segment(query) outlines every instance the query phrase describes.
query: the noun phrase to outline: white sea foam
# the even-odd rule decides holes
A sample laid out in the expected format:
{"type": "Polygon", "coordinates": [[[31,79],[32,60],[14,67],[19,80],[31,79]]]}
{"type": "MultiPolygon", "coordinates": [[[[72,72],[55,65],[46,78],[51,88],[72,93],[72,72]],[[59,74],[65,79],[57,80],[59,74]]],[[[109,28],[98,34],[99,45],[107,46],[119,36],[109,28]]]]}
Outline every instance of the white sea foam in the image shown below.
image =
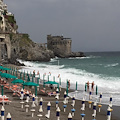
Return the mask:
{"type": "Polygon", "coordinates": [[[71,57],[67,59],[87,59],[96,58],[100,58],[102,56],[95,56],[89,55],[91,56],[83,57],[71,57]]]}
{"type": "Polygon", "coordinates": [[[111,64],[105,65],[105,67],[114,67],[119,65],[119,63],[115,63],[111,64]]]}
{"type": "Polygon", "coordinates": [[[56,59],[51,58],[50,62],[52,62],[59,61],[55,58],[56,59]]]}
{"type": "MultiPolygon", "coordinates": [[[[23,63],[27,66],[23,67],[23,70],[21,71],[25,71],[24,70],[29,73],[31,72],[32,73],[34,69],[37,75],[37,71],[39,71],[41,80],[43,78],[43,74],[47,73],[46,74],[45,78],[47,81],[48,77],[50,71],[51,72],[51,76],[48,78],[51,80],[53,80],[53,76],[55,76],[55,79],[58,83],[59,79],[58,76],[60,73],[61,81],[62,82],[66,83],[67,80],[70,80],[71,86],[74,90],[75,88],[76,81],[78,84],[78,90],[84,90],[84,88],[85,84],[88,80],[91,84],[93,80],[98,87],[98,91],[103,93],[104,94],[108,97],[112,94],[113,95],[119,94],[120,96],[120,86],[119,88],[120,82],[120,77],[114,77],[104,76],[100,74],[96,74],[88,72],[85,70],[78,69],[72,68],[66,68],[65,65],[55,65],[44,63],[38,63],[26,61],[23,61],[19,60],[19,62],[23,63]]],[[[111,66],[118,65],[118,63],[114,63],[116,64],[111,64],[111,66]]],[[[64,86],[65,88],[65,84],[63,84],[64,86]]]]}
{"type": "Polygon", "coordinates": [[[81,85],[85,85],[85,84],[88,80],[91,83],[93,80],[97,86],[98,85],[100,89],[104,88],[106,90],[110,90],[110,89],[114,90],[118,90],[120,88],[119,86],[120,82],[120,78],[118,77],[105,77],[99,74],[90,73],[84,70],[72,68],[64,68],[64,65],[59,65],[61,66],[56,65],[52,65],[48,64],[37,63],[25,61],[20,61],[19,59],[19,62],[24,63],[27,67],[24,68],[26,71],[31,72],[34,70],[35,70],[37,75],[37,71],[39,71],[41,75],[41,77],[44,73],[49,74],[50,71],[51,73],[51,77],[55,76],[56,80],[59,73],[62,81],[62,82],[66,82],[67,78],[69,80],[71,80],[71,84],[75,84],[77,80],[77,83],[81,85]],[[32,67],[29,67],[30,66],[32,67]],[[115,82],[116,81],[118,82],[115,82]]]}

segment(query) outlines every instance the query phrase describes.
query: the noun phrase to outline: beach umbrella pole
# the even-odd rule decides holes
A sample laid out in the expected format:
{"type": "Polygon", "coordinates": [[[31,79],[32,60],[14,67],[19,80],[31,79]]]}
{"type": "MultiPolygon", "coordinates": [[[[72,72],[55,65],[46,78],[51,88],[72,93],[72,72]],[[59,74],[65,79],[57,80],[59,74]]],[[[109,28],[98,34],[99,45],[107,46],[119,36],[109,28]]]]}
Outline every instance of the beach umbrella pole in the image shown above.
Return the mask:
{"type": "Polygon", "coordinates": [[[87,84],[85,84],[85,93],[87,90],[87,84]]]}
{"type": "Polygon", "coordinates": [[[37,96],[37,86],[35,86],[35,96],[37,96]]]}
{"type": "Polygon", "coordinates": [[[76,92],[77,90],[77,80],[76,82],[76,92]]]}
{"type": "Polygon", "coordinates": [[[3,88],[4,86],[2,84],[1,89],[1,95],[3,96],[4,93],[3,88]]]}
{"type": "Polygon", "coordinates": [[[66,89],[67,97],[68,95],[68,79],[67,82],[66,89]]]}
{"type": "Polygon", "coordinates": [[[96,84],[96,96],[98,93],[98,88],[96,84]]]}

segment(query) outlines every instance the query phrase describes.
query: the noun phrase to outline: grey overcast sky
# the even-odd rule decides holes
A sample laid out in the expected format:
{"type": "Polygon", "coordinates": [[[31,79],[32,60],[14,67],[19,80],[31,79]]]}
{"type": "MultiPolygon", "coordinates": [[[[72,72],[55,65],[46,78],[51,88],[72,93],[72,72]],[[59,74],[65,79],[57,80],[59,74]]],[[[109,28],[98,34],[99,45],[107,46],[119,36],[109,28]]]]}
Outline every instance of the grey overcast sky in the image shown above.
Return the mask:
{"type": "Polygon", "coordinates": [[[72,40],[72,50],[75,51],[81,51],[85,52],[90,51],[120,51],[120,0],[4,0],[4,1],[8,6],[8,10],[14,14],[16,19],[19,26],[18,32],[27,33],[29,34],[31,39],[36,42],[39,43],[43,43],[48,42],[46,38],[48,34],[51,34],[55,36],[58,35],[62,35],[65,37],[71,38],[72,40]]]}

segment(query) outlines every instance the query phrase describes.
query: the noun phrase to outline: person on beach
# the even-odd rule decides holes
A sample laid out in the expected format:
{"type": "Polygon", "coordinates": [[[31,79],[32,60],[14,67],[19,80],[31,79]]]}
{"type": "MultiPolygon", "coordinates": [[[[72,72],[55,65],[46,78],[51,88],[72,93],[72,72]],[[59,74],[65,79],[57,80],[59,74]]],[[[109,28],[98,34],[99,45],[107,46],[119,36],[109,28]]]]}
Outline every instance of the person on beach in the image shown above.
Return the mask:
{"type": "Polygon", "coordinates": [[[60,76],[60,74],[58,74],[58,79],[60,76]]]}
{"type": "Polygon", "coordinates": [[[68,90],[70,90],[70,80],[68,80],[68,90]]]}
{"type": "Polygon", "coordinates": [[[35,77],[35,69],[33,72],[33,76],[35,77]]]}
{"type": "Polygon", "coordinates": [[[90,85],[89,81],[85,84],[87,84],[87,89],[89,92],[89,83],[90,85]]]}
{"type": "Polygon", "coordinates": [[[94,81],[90,84],[93,84],[91,86],[91,90],[94,91],[94,84],[95,86],[94,81]]]}

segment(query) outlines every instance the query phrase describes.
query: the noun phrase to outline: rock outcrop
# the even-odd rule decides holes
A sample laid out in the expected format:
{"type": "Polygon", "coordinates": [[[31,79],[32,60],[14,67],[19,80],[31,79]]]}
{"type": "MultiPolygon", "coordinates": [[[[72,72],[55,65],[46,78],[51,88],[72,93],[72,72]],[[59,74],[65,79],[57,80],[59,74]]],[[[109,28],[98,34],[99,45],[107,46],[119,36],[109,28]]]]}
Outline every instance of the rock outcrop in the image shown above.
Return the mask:
{"type": "Polygon", "coordinates": [[[70,56],[68,57],[86,57],[83,52],[72,52],[70,56]]]}
{"type": "Polygon", "coordinates": [[[65,38],[62,36],[53,36],[50,34],[51,35],[47,35],[47,48],[53,51],[55,55],[55,56],[63,58],[74,57],[85,57],[84,53],[82,52],[70,52],[72,51],[71,48],[72,42],[71,38],[65,38]]]}
{"type": "Polygon", "coordinates": [[[16,58],[29,61],[41,61],[39,62],[43,61],[45,62],[50,61],[50,59],[55,57],[53,51],[49,50],[45,47],[38,45],[40,44],[35,43],[30,39],[28,34],[11,34],[11,40],[12,50],[11,54],[12,52],[12,57],[16,58]]]}

